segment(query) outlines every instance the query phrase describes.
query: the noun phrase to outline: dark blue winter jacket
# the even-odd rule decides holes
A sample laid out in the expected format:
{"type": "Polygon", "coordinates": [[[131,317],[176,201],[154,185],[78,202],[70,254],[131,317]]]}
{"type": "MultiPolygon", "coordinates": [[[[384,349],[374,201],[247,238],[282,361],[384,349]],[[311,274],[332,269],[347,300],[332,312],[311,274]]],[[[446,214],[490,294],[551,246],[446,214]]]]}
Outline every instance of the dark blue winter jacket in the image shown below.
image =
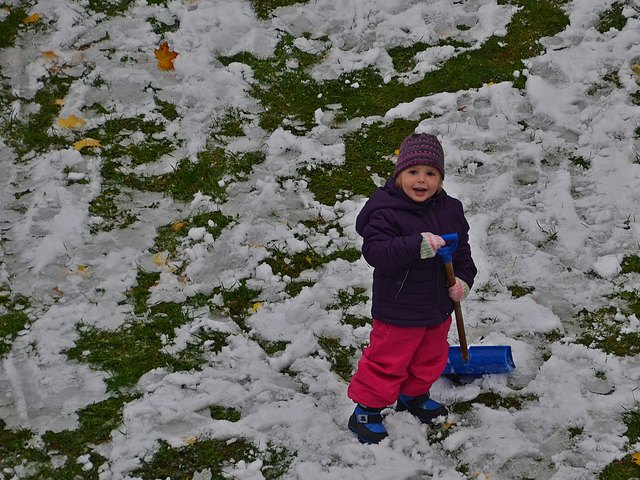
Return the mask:
{"type": "Polygon", "coordinates": [[[429,259],[420,259],[421,232],[429,232],[439,235],[451,233],[458,233],[458,245],[453,254],[453,265],[456,276],[465,281],[471,289],[477,270],[472,259],[468,238],[469,226],[465,218],[461,202],[450,196],[443,190],[424,202],[415,202],[396,186],[394,178],[390,178],[383,187],[377,189],[365,204],[356,221],[356,230],[363,238],[362,252],[365,259],[374,269],[372,292],[372,318],[398,326],[434,326],[446,321],[453,310],[453,303],[448,295],[447,279],[443,263],[439,256],[429,259]]]}

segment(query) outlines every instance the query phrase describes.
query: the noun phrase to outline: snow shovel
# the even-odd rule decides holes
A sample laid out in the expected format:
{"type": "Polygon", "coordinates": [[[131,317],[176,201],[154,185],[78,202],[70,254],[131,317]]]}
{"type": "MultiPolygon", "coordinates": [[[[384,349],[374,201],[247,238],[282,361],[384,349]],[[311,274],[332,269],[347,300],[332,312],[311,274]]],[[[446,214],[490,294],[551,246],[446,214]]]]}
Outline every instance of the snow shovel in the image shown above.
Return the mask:
{"type": "MultiPolygon", "coordinates": [[[[466,336],[460,302],[454,302],[454,311],[460,346],[450,346],[447,365],[442,375],[473,376],[481,376],[485,374],[508,373],[515,368],[510,346],[467,346],[466,336]]],[[[452,287],[455,283],[455,274],[452,262],[452,257],[458,243],[458,233],[440,235],[447,244],[436,251],[445,265],[448,285],[452,287]]]]}

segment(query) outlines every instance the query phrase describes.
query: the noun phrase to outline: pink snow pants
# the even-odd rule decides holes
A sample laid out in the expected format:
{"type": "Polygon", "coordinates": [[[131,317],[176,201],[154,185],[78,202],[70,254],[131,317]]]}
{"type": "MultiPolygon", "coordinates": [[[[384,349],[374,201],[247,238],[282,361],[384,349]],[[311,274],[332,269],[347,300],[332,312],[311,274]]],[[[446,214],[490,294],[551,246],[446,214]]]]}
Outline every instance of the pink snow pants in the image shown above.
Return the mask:
{"type": "Polygon", "coordinates": [[[348,395],[353,401],[372,408],[384,408],[396,402],[398,395],[417,396],[427,393],[435,381],[440,377],[446,366],[449,344],[447,338],[452,319],[450,318],[442,324],[434,327],[397,327],[374,319],[369,344],[364,350],[356,371],[348,388],[348,395]]]}

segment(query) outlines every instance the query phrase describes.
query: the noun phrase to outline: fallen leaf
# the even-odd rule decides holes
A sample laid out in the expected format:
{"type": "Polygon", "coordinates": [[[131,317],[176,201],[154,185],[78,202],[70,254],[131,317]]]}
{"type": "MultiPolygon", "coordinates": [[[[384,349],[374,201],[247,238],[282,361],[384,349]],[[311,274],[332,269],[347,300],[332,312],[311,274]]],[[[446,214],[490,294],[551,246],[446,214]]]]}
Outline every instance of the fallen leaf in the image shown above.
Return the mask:
{"type": "Polygon", "coordinates": [[[399,151],[400,153],[399,149],[397,149],[394,151],[394,155],[397,155],[395,156],[399,155],[399,151]]]}
{"type": "Polygon", "coordinates": [[[74,114],[66,118],[59,118],[58,123],[61,127],[71,129],[81,127],[87,123],[84,119],[76,117],[74,114]]]}
{"type": "Polygon", "coordinates": [[[60,290],[58,286],[55,286],[53,289],[54,293],[60,297],[64,297],[65,294],[64,293],[62,290],[60,290]]]}
{"type": "Polygon", "coordinates": [[[185,228],[188,224],[186,221],[177,221],[173,223],[172,223],[170,227],[171,230],[175,232],[177,232],[185,228]]]}
{"type": "Polygon", "coordinates": [[[54,105],[60,106],[64,105],[65,101],[65,99],[63,98],[57,98],[59,99],[55,99],[54,103],[56,104],[54,105]]]}
{"type": "Polygon", "coordinates": [[[633,460],[635,464],[640,465],[640,452],[636,452],[631,455],[633,460]]]}
{"type": "Polygon", "coordinates": [[[42,57],[49,60],[57,60],[59,57],[59,55],[55,52],[51,50],[46,50],[48,51],[42,51],[41,54],[42,57]]]}
{"type": "Polygon", "coordinates": [[[90,138],[85,138],[74,143],[74,148],[79,151],[83,148],[86,147],[101,147],[101,142],[98,140],[90,138]]]}
{"type": "Polygon", "coordinates": [[[252,309],[254,313],[262,306],[262,302],[256,302],[252,304],[252,309]]]}
{"type": "Polygon", "coordinates": [[[157,265],[162,266],[167,265],[169,260],[169,255],[165,252],[160,252],[162,253],[157,253],[153,258],[153,262],[157,265]]]}
{"type": "Polygon", "coordinates": [[[36,23],[41,20],[41,16],[39,13],[35,13],[27,17],[25,17],[22,21],[23,23],[28,24],[32,24],[36,23]]]}
{"type": "Polygon", "coordinates": [[[179,55],[175,52],[170,50],[167,42],[165,42],[160,45],[159,49],[154,49],[154,54],[157,60],[157,64],[159,69],[164,70],[174,70],[173,60],[179,55]]]}
{"type": "Polygon", "coordinates": [[[310,256],[306,256],[305,258],[307,262],[311,265],[313,264],[313,261],[311,257],[310,256]]]}

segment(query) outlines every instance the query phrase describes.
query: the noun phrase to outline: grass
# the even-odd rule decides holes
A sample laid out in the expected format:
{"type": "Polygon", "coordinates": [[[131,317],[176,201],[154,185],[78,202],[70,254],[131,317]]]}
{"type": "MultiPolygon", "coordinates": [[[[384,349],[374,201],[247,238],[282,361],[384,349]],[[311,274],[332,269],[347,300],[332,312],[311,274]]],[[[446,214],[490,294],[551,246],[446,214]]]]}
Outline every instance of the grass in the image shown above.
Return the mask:
{"type": "Polygon", "coordinates": [[[252,95],[260,100],[265,110],[261,117],[261,127],[271,130],[288,123],[298,128],[308,129],[313,125],[314,113],[318,107],[326,111],[330,104],[341,104],[339,120],[358,117],[381,115],[392,107],[419,97],[441,92],[453,92],[463,89],[478,88],[490,82],[513,81],[519,88],[524,86],[524,78],[514,79],[513,72],[525,68],[522,59],[532,57],[542,52],[543,46],[537,41],[544,36],[551,36],[563,30],[569,22],[562,9],[567,0],[513,0],[506,3],[522,7],[513,17],[505,37],[491,37],[479,48],[449,59],[441,68],[425,75],[423,79],[410,85],[406,85],[393,79],[386,84],[375,70],[368,68],[344,74],[337,79],[318,83],[310,75],[308,69],[321,61],[321,55],[306,54],[293,47],[293,40],[290,36],[284,35],[273,56],[266,59],[259,59],[245,52],[229,57],[219,57],[220,61],[226,65],[236,61],[250,65],[258,82],[251,91],[252,95]],[[360,88],[355,89],[350,86],[357,82],[360,88]],[[289,68],[293,61],[296,67],[289,68]]]}
{"type": "Polygon", "coordinates": [[[223,472],[225,468],[242,461],[248,464],[257,459],[261,459],[263,463],[261,470],[263,477],[268,480],[280,478],[283,473],[287,472],[288,467],[295,455],[284,449],[270,446],[265,453],[257,452],[256,448],[247,440],[240,438],[233,439],[211,439],[195,440],[191,444],[177,448],[173,448],[162,440],[152,459],[143,461],[143,465],[134,471],[133,475],[143,478],[170,478],[174,480],[192,480],[198,472],[207,472],[206,478],[217,480],[223,480],[230,477],[223,472]]]}
{"type": "MultiPolygon", "coordinates": [[[[93,446],[105,444],[122,420],[122,409],[138,395],[135,386],[142,375],[157,367],[174,371],[200,369],[227,344],[229,334],[201,327],[190,331],[190,339],[182,350],[170,355],[164,348],[174,340],[177,328],[191,324],[190,308],[209,307],[213,313],[230,317],[246,335],[258,342],[268,356],[283,350],[288,341],[269,342],[259,338],[244,323],[263,292],[248,287],[248,279],[189,298],[183,305],[167,302],[149,306],[150,289],[159,281],[159,273],[139,270],[136,285],[126,293],[133,314],[115,331],[79,324],[77,343],[65,353],[71,358],[105,372],[111,397],[78,410],[78,429],[37,435],[26,429],[9,430],[0,419],[0,476],[28,468],[32,478],[98,478],[98,467],[106,461],[93,446]],[[222,298],[222,306],[211,299],[222,298]]],[[[266,158],[263,151],[233,153],[224,149],[229,140],[241,137],[254,118],[230,104],[212,123],[209,144],[193,159],[176,159],[173,171],[160,175],[142,176],[133,169],[173,156],[182,143],[167,132],[167,125],[180,119],[180,110],[154,88],[155,117],[120,116],[111,107],[95,103],[86,107],[102,122],[99,126],[78,132],[62,131],[55,126],[60,110],[57,100],[65,97],[78,78],[53,70],[41,79],[42,86],[33,99],[21,99],[3,84],[0,102],[6,111],[15,99],[29,106],[23,117],[2,119],[2,138],[16,153],[17,161],[29,160],[33,155],[67,148],[76,140],[87,136],[101,141],[102,148],[80,152],[101,162],[102,189],[90,204],[90,213],[104,220],[92,229],[93,233],[131,226],[141,215],[127,207],[131,197],[139,192],[156,192],[188,204],[198,191],[223,204],[233,183],[242,181],[266,158]]],[[[435,45],[421,42],[388,50],[398,73],[413,70],[416,53],[435,46],[453,45],[458,54],[410,86],[395,78],[386,84],[374,68],[364,68],[321,83],[314,80],[309,70],[323,61],[324,52],[308,55],[293,46],[294,37],[283,33],[273,56],[259,59],[245,52],[219,59],[224,65],[236,61],[250,65],[255,78],[250,92],[263,106],[257,123],[269,132],[282,127],[302,136],[315,126],[314,113],[318,108],[335,112],[335,124],[360,117],[381,116],[390,108],[428,94],[478,88],[491,82],[510,81],[523,88],[526,77],[514,78],[513,72],[524,68],[523,60],[543,51],[538,39],[560,32],[569,22],[562,10],[567,0],[502,0],[521,8],[511,20],[505,37],[492,37],[472,50],[454,37],[442,39],[435,45]]],[[[344,136],[345,156],[343,165],[317,165],[299,170],[297,177],[304,178],[318,201],[326,205],[357,195],[369,195],[376,187],[374,177],[385,178],[392,172],[391,156],[404,137],[413,131],[426,116],[368,123],[344,136]]],[[[162,442],[132,474],[145,478],[193,478],[197,472],[211,473],[211,478],[225,478],[224,469],[239,461],[263,460],[262,475],[270,480],[284,476],[296,454],[272,445],[264,452],[245,439],[195,438],[179,449],[162,442]]],[[[299,278],[306,269],[319,270],[335,258],[353,262],[361,257],[357,248],[336,249],[334,244],[293,253],[270,246],[267,261],[275,273],[290,276],[283,293],[293,297],[315,282],[299,278]]],[[[218,212],[204,212],[158,227],[151,253],[167,252],[177,259],[190,227],[204,227],[215,238],[237,221],[218,212]]],[[[584,340],[597,345],[620,344],[633,351],[639,339],[624,336],[611,311],[583,312],[584,340]]],[[[329,310],[339,310],[341,323],[357,328],[366,325],[371,319],[351,313],[370,300],[361,286],[337,291],[329,310]]],[[[317,339],[332,366],[331,370],[347,381],[352,373],[357,348],[328,337],[317,339]]],[[[25,312],[4,305],[0,319],[0,355],[6,353],[16,335],[32,321],[25,312]]],[[[13,8],[0,24],[0,48],[10,47],[27,27],[21,22],[31,8],[24,2],[13,8]]],[[[518,409],[533,398],[526,396],[503,396],[490,392],[453,407],[464,413],[476,402],[495,408],[518,409]]],[[[97,20],[126,14],[134,0],[88,0],[88,9],[97,20]]],[[[278,7],[307,3],[290,0],[251,0],[251,5],[259,19],[268,19],[278,7]]],[[[620,1],[598,19],[600,31],[624,27],[620,1]]],[[[208,408],[212,419],[236,422],[242,419],[242,411],[213,404],[208,408]]],[[[159,37],[179,30],[180,22],[166,23],[150,16],[146,20],[159,37]]],[[[343,231],[339,223],[315,219],[302,222],[313,232],[343,231]]],[[[622,292],[618,300],[633,312],[639,303],[635,292],[622,292]]],[[[623,273],[638,272],[639,257],[630,255],[622,263],[623,273]]],[[[481,299],[497,295],[497,287],[490,281],[476,289],[481,299]]],[[[627,417],[628,437],[637,439],[637,412],[627,417]]],[[[616,76],[605,75],[593,92],[615,87],[616,76]]],[[[533,292],[532,287],[513,285],[507,288],[515,298],[533,292]]],[[[589,169],[588,159],[567,157],[573,165],[589,169]]],[[[104,88],[105,79],[97,76],[89,88],[104,88]]],[[[167,8],[167,0],[146,0],[148,4],[167,8]]],[[[114,48],[101,50],[109,59],[117,53],[114,48]]],[[[549,242],[553,241],[554,231],[548,231],[549,242]]],[[[108,34],[94,44],[110,39],[108,34]]],[[[469,28],[460,24],[458,32],[469,28]]]]}
{"type": "Polygon", "coordinates": [[[270,251],[271,256],[264,261],[270,265],[274,274],[296,278],[305,270],[318,268],[324,264],[339,258],[352,262],[360,258],[361,254],[358,249],[351,247],[336,251],[329,254],[325,254],[310,247],[302,251],[290,255],[285,252],[274,247],[270,247],[266,250],[270,251]]]}
{"type": "Polygon", "coordinates": [[[355,361],[357,350],[355,346],[343,346],[338,339],[327,337],[318,337],[318,343],[326,354],[331,364],[331,370],[347,382],[351,380],[355,366],[355,361]]]}
{"type": "MultiPolygon", "coordinates": [[[[62,148],[68,145],[69,141],[58,131],[52,128],[60,110],[57,100],[65,97],[72,83],[75,78],[62,74],[55,75],[51,74],[40,79],[43,85],[36,93],[32,101],[38,106],[32,113],[28,113],[25,118],[17,117],[6,122],[6,131],[3,136],[6,140],[7,144],[13,148],[19,159],[23,159],[27,156],[48,151],[54,148],[62,148]]],[[[29,103],[29,99],[13,98],[9,97],[6,101],[19,100],[29,103]]]]}
{"type": "Polygon", "coordinates": [[[371,321],[369,316],[356,315],[349,313],[350,308],[368,302],[370,298],[365,293],[367,289],[360,287],[355,287],[345,290],[339,290],[336,295],[337,299],[336,303],[328,307],[330,309],[335,310],[333,309],[341,310],[342,313],[341,322],[356,328],[368,325],[371,321]]]}
{"type": "MultiPolygon", "coordinates": [[[[622,458],[611,463],[605,467],[598,477],[599,480],[626,480],[640,477],[640,466],[639,459],[633,454],[638,455],[640,452],[636,451],[627,455],[622,458]]],[[[624,435],[628,438],[628,446],[636,444],[640,438],[640,411],[637,405],[635,410],[629,411],[622,416],[627,429],[624,435]]]]}
{"type": "Polygon", "coordinates": [[[110,440],[112,431],[122,422],[121,416],[124,405],[135,397],[126,395],[111,397],[78,410],[79,428],[72,430],[65,430],[57,432],[47,431],[41,437],[42,441],[29,444],[35,436],[28,430],[8,430],[3,420],[0,420],[0,467],[4,474],[23,472],[20,478],[37,479],[98,478],[98,467],[107,460],[95,451],[94,446],[106,443],[110,440]]]}
{"type": "Polygon", "coordinates": [[[3,3],[0,7],[9,8],[9,13],[0,24],[0,49],[6,48],[12,46],[21,29],[26,27],[22,20],[28,16],[28,9],[23,5],[12,8],[3,3]]]}
{"type": "Polygon", "coordinates": [[[214,239],[218,238],[221,232],[233,222],[231,218],[218,211],[213,211],[194,215],[186,219],[176,221],[158,228],[154,244],[149,250],[153,253],[157,253],[167,251],[173,256],[177,254],[179,248],[182,243],[187,237],[188,233],[191,228],[205,228],[207,233],[211,234],[214,239]]]}
{"type": "Polygon", "coordinates": [[[614,296],[621,305],[620,309],[613,305],[602,307],[594,311],[582,310],[578,313],[577,317],[583,330],[576,341],[591,348],[599,348],[608,353],[623,357],[636,355],[640,354],[640,333],[625,329],[626,323],[618,317],[619,311],[625,315],[634,314],[640,318],[640,298],[637,291],[623,291],[614,296]]]}
{"type": "Polygon", "coordinates": [[[627,18],[622,14],[624,6],[628,4],[628,2],[617,2],[613,3],[610,9],[601,13],[596,24],[597,31],[601,33],[605,33],[611,29],[622,30],[626,24],[627,18]]]}
{"type": "Polygon", "coordinates": [[[345,164],[338,167],[318,167],[309,171],[302,169],[299,173],[308,177],[309,181],[308,187],[318,201],[325,204],[332,205],[342,196],[348,198],[354,195],[369,195],[375,190],[376,186],[373,180],[374,174],[385,179],[393,173],[393,164],[389,159],[405,137],[414,131],[419,122],[415,120],[398,119],[387,124],[378,122],[347,135],[344,140],[345,144],[345,164]]]}
{"type": "Polygon", "coordinates": [[[474,404],[481,404],[494,409],[504,408],[511,410],[520,410],[523,404],[538,399],[533,395],[517,395],[503,396],[495,392],[483,392],[474,399],[470,401],[455,403],[448,408],[454,413],[461,415],[467,414],[472,409],[474,404]]]}

